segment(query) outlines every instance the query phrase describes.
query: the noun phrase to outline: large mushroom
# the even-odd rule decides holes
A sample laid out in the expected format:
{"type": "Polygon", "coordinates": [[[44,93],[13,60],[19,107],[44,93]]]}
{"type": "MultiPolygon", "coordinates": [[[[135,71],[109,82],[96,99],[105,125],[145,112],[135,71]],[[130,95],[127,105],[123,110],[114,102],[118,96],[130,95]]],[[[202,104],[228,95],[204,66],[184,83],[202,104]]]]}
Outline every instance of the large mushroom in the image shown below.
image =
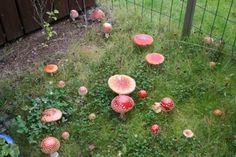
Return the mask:
{"type": "Polygon", "coordinates": [[[47,64],[44,68],[44,72],[50,74],[56,73],[58,69],[58,66],[54,64],[47,64]]]}
{"type": "Polygon", "coordinates": [[[163,111],[170,111],[174,108],[174,104],[175,105],[173,100],[171,98],[167,97],[165,98],[163,98],[160,103],[163,111]]]}
{"type": "Polygon", "coordinates": [[[145,34],[137,34],[139,35],[135,35],[133,38],[134,45],[135,44],[139,46],[144,47],[151,45],[153,42],[153,37],[149,35],[145,34]]]}
{"type": "Polygon", "coordinates": [[[60,120],[62,116],[62,113],[59,109],[55,108],[51,108],[47,109],[42,112],[41,121],[46,123],[49,122],[54,122],[60,120]]]}
{"type": "Polygon", "coordinates": [[[120,95],[116,96],[112,101],[111,104],[111,108],[115,111],[119,113],[120,113],[120,117],[123,118],[124,118],[124,114],[132,109],[135,104],[133,99],[130,97],[126,95],[120,95]]]}
{"type": "Polygon", "coordinates": [[[163,63],[165,59],[163,55],[159,53],[150,53],[146,55],[145,59],[147,63],[154,65],[158,65],[163,63]]]}
{"type": "Polygon", "coordinates": [[[95,9],[91,14],[91,19],[94,20],[100,20],[104,18],[105,17],[105,13],[100,9],[95,9]]]}
{"type": "Polygon", "coordinates": [[[42,140],[40,145],[41,149],[42,152],[46,154],[50,154],[50,157],[59,157],[59,155],[57,151],[59,150],[60,146],[60,142],[57,138],[50,136],[51,137],[47,137],[42,140]]]}
{"type": "Polygon", "coordinates": [[[122,95],[123,94],[129,94],[134,91],[136,87],[136,83],[134,79],[129,76],[125,75],[114,75],[110,77],[108,81],[108,85],[112,90],[113,91],[118,94],[122,95]]]}

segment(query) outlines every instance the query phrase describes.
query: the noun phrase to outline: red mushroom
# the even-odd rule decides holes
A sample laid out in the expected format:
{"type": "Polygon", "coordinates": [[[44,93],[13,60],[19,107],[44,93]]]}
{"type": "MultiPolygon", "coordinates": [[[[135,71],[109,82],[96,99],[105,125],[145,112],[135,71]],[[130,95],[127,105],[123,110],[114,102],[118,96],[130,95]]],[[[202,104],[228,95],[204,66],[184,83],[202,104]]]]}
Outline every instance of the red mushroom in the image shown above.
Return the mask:
{"type": "Polygon", "coordinates": [[[75,19],[79,17],[79,13],[75,10],[71,10],[70,12],[70,16],[73,21],[75,21],[75,19]]]}
{"type": "Polygon", "coordinates": [[[140,90],[138,93],[139,98],[141,98],[142,99],[147,97],[148,96],[148,92],[145,90],[140,90]]]}
{"type": "Polygon", "coordinates": [[[64,140],[68,140],[70,136],[69,132],[65,131],[62,133],[62,137],[64,140]]]}
{"type": "Polygon", "coordinates": [[[115,93],[120,94],[129,94],[134,91],[136,87],[136,83],[134,79],[129,76],[125,75],[114,75],[110,77],[108,81],[108,85],[115,93]]]}
{"type": "Polygon", "coordinates": [[[58,66],[54,64],[49,64],[44,67],[44,71],[47,73],[52,74],[56,72],[57,72],[58,68],[58,66]]]}
{"type": "Polygon", "coordinates": [[[104,18],[105,17],[105,13],[100,9],[95,9],[91,14],[91,19],[94,20],[100,20],[104,18]]]}
{"type": "Polygon", "coordinates": [[[58,156],[57,150],[58,151],[60,147],[60,142],[57,138],[53,137],[47,137],[45,138],[41,141],[40,148],[41,146],[41,151],[46,154],[50,154],[50,156],[56,156],[56,155],[58,156]]]}
{"type": "Polygon", "coordinates": [[[135,44],[139,46],[144,47],[151,45],[153,42],[153,37],[149,35],[145,34],[137,34],[139,35],[135,35],[133,38],[134,45],[135,44]]]}
{"type": "Polygon", "coordinates": [[[42,114],[41,121],[46,122],[54,122],[61,119],[62,115],[62,112],[58,109],[54,108],[50,108],[45,110],[44,110],[42,114]]]}
{"type": "Polygon", "coordinates": [[[57,85],[59,88],[64,88],[65,84],[66,83],[62,80],[60,80],[57,85]]]}
{"type": "Polygon", "coordinates": [[[150,64],[154,65],[158,65],[163,63],[165,59],[163,55],[159,53],[150,53],[146,55],[145,60],[150,64]]]}
{"type": "Polygon", "coordinates": [[[79,95],[84,96],[88,93],[88,89],[84,86],[81,86],[79,89],[79,95]]]}
{"type": "Polygon", "coordinates": [[[155,124],[151,126],[150,130],[153,135],[154,135],[158,134],[160,130],[160,126],[156,124],[155,124]]]}
{"type": "Polygon", "coordinates": [[[104,33],[110,33],[112,30],[112,25],[109,23],[104,23],[102,29],[104,33]]]}
{"type": "Polygon", "coordinates": [[[175,105],[173,100],[171,98],[165,97],[167,98],[163,98],[160,103],[162,107],[163,111],[170,111],[174,108],[174,104],[175,105]]]}
{"type": "Polygon", "coordinates": [[[120,117],[123,118],[124,114],[125,113],[131,110],[135,104],[133,99],[130,97],[126,95],[120,95],[116,96],[112,101],[111,104],[111,108],[115,111],[119,113],[120,113],[120,117]]]}

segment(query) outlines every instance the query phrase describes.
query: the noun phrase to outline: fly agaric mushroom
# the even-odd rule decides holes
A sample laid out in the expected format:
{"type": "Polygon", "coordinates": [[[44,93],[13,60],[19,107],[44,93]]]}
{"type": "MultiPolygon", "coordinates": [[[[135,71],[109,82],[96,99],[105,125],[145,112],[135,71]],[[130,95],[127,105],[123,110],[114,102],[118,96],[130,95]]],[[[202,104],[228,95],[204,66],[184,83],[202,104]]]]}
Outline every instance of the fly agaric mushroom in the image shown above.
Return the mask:
{"type": "Polygon", "coordinates": [[[134,45],[135,44],[139,46],[144,47],[151,45],[153,42],[153,37],[149,35],[145,34],[137,34],[139,35],[135,35],[133,38],[134,45]]]}
{"type": "Polygon", "coordinates": [[[162,110],[161,104],[159,102],[155,102],[153,106],[152,104],[152,110],[156,113],[160,113],[162,110]]]}
{"type": "Polygon", "coordinates": [[[175,105],[173,100],[171,98],[165,97],[167,98],[163,98],[160,103],[162,107],[163,111],[170,111],[174,108],[174,104],[175,105]]]}
{"type": "Polygon", "coordinates": [[[79,17],[79,13],[75,10],[71,10],[70,12],[70,16],[73,21],[75,21],[75,19],[79,17]]]}
{"type": "Polygon", "coordinates": [[[50,108],[45,110],[44,110],[42,114],[41,121],[48,123],[46,122],[54,122],[61,119],[62,115],[62,112],[58,109],[54,108],[50,108]]]}
{"type": "Polygon", "coordinates": [[[112,30],[112,25],[109,23],[104,23],[102,29],[104,33],[110,33],[112,30]]]}
{"type": "Polygon", "coordinates": [[[215,109],[213,112],[214,116],[219,117],[223,115],[225,113],[223,111],[219,109],[215,109]]]}
{"type": "Polygon", "coordinates": [[[126,95],[120,95],[116,96],[112,101],[111,104],[111,108],[115,111],[119,113],[120,113],[120,117],[123,118],[124,114],[125,113],[131,110],[135,104],[133,99],[130,97],[126,95]]]}
{"type": "Polygon", "coordinates": [[[60,80],[57,85],[59,88],[64,88],[65,84],[65,82],[61,80],[60,80]]]}
{"type": "Polygon", "coordinates": [[[62,137],[64,140],[68,140],[70,136],[69,132],[65,131],[62,133],[62,137]]]}
{"type": "Polygon", "coordinates": [[[79,89],[79,95],[84,96],[88,93],[88,91],[86,87],[85,86],[81,86],[79,89]]]}
{"type": "Polygon", "coordinates": [[[188,129],[184,129],[186,130],[183,130],[183,135],[187,138],[192,138],[194,136],[194,132],[193,134],[192,130],[188,129]]]}
{"type": "Polygon", "coordinates": [[[58,68],[58,66],[54,64],[49,64],[44,67],[44,71],[47,73],[52,74],[56,72],[57,72],[58,68]]]}
{"type": "Polygon", "coordinates": [[[100,20],[104,18],[105,17],[105,13],[100,9],[95,9],[91,14],[91,19],[94,20],[100,20]]]}
{"type": "Polygon", "coordinates": [[[160,126],[156,124],[155,124],[151,126],[150,130],[153,135],[154,135],[158,134],[160,130],[160,126]]]}
{"type": "Polygon", "coordinates": [[[44,138],[41,142],[40,147],[41,147],[41,151],[46,154],[50,154],[50,157],[57,157],[59,156],[57,152],[59,150],[60,146],[60,142],[57,138],[53,137],[48,137],[44,138]]]}
{"type": "Polygon", "coordinates": [[[204,37],[203,41],[204,43],[209,45],[214,43],[214,39],[211,37],[208,36],[204,37]]]}
{"type": "Polygon", "coordinates": [[[96,119],[96,114],[95,113],[91,113],[90,115],[89,113],[88,119],[92,121],[96,119]]]}
{"type": "Polygon", "coordinates": [[[140,90],[138,93],[139,98],[141,98],[142,99],[147,97],[148,96],[148,92],[145,90],[140,90]]]}
{"type": "Polygon", "coordinates": [[[110,77],[108,81],[108,85],[111,89],[113,91],[118,94],[129,94],[134,91],[136,87],[136,83],[134,79],[129,76],[125,75],[114,75],[110,77]]]}
{"type": "Polygon", "coordinates": [[[153,65],[158,65],[163,63],[165,59],[163,55],[159,53],[150,53],[146,55],[145,58],[146,62],[153,65]]]}
{"type": "Polygon", "coordinates": [[[210,63],[209,61],[209,65],[211,69],[215,69],[216,67],[216,62],[211,61],[210,63]]]}

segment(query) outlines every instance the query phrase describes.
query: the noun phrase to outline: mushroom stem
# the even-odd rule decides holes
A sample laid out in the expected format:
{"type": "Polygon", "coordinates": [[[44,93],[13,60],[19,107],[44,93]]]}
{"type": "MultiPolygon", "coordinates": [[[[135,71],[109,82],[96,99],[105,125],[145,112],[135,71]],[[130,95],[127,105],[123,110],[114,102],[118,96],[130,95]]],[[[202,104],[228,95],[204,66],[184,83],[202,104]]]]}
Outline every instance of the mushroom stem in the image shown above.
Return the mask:
{"type": "Polygon", "coordinates": [[[123,121],[125,118],[125,113],[123,112],[120,113],[120,117],[123,121]]]}
{"type": "Polygon", "coordinates": [[[59,157],[59,153],[57,152],[53,152],[55,153],[51,153],[50,156],[51,157],[59,157]]]}

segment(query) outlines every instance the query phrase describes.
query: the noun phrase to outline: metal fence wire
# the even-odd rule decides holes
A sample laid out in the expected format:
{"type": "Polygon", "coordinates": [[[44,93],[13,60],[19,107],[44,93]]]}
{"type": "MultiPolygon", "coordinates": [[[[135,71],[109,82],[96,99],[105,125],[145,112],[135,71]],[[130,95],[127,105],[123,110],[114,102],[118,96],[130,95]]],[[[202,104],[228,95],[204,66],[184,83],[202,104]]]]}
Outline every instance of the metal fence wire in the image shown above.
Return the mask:
{"type": "Polygon", "coordinates": [[[215,40],[219,41],[225,44],[225,48],[226,47],[232,51],[232,54],[236,54],[236,0],[105,0],[105,3],[110,3],[112,8],[115,7],[126,7],[127,11],[131,8],[141,12],[142,16],[144,14],[149,16],[150,20],[157,19],[160,24],[163,20],[168,23],[169,28],[173,27],[177,28],[182,31],[182,36],[188,36],[192,33],[196,33],[211,37],[215,40]]]}

